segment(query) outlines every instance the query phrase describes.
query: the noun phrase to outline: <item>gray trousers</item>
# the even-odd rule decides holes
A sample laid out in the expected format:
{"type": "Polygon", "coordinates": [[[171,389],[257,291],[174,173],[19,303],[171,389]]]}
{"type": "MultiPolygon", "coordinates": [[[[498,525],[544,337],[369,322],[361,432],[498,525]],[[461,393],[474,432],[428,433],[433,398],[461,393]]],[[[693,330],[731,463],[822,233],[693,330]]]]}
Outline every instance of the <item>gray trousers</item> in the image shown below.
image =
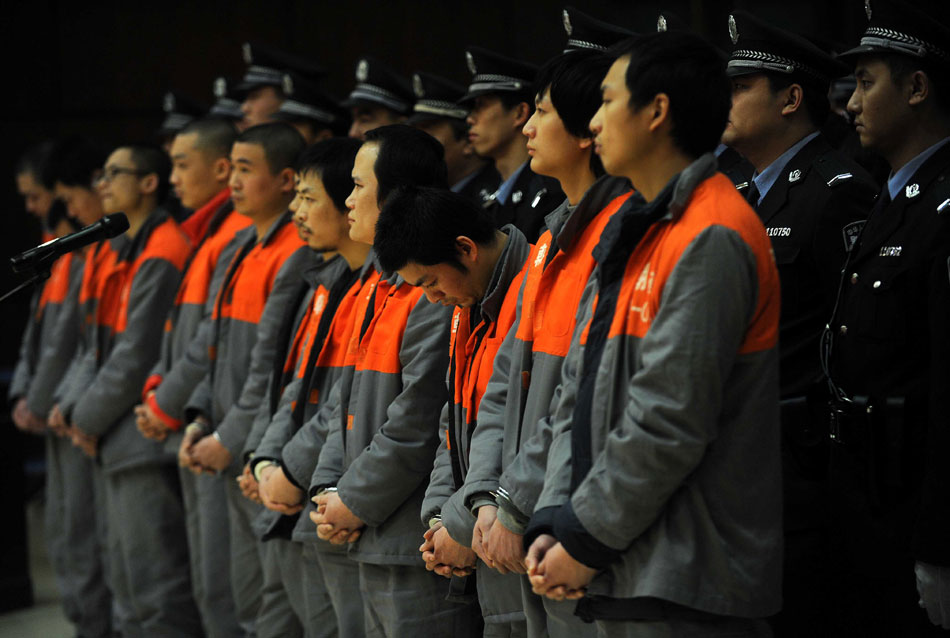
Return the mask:
{"type": "Polygon", "coordinates": [[[283,636],[290,638],[299,638],[305,635],[304,628],[304,620],[306,616],[305,603],[306,598],[303,587],[302,547],[291,541],[279,538],[274,538],[261,543],[261,556],[264,578],[262,598],[271,601],[285,601],[291,612],[281,621],[284,626],[283,636]]]}
{"type": "Polygon", "coordinates": [[[449,580],[426,570],[421,562],[418,566],[359,564],[360,588],[364,604],[365,634],[368,638],[382,637],[399,638],[422,636],[429,638],[474,638],[482,634],[482,622],[480,610],[476,602],[463,604],[446,601],[449,580]]]}
{"type": "Polygon", "coordinates": [[[202,636],[200,617],[192,596],[184,519],[177,469],[171,465],[145,465],[104,474],[106,512],[108,525],[110,582],[122,613],[119,630],[123,637],[134,638],[155,636],[164,638],[202,636]]]}
{"type": "Polygon", "coordinates": [[[725,618],[717,621],[701,622],[672,619],[660,621],[633,621],[629,622],[611,621],[596,621],[597,635],[601,638],[769,638],[773,635],[766,621],[758,619],[725,618]]]}
{"type": "Polygon", "coordinates": [[[334,612],[339,638],[359,638],[365,635],[365,626],[362,597],[360,593],[359,564],[349,559],[345,553],[319,551],[317,543],[304,543],[303,555],[306,566],[304,575],[307,591],[315,591],[322,587],[328,592],[334,612]]]}
{"type": "Polygon", "coordinates": [[[521,594],[527,621],[528,636],[532,638],[594,638],[598,635],[596,627],[591,623],[586,623],[573,614],[576,607],[576,601],[555,601],[534,594],[527,576],[520,576],[521,594]]]}
{"type": "Polygon", "coordinates": [[[265,557],[263,544],[253,530],[252,523],[263,507],[244,497],[233,476],[226,473],[223,478],[226,486],[229,515],[232,589],[239,623],[247,636],[261,638],[278,638],[302,636],[302,626],[294,612],[278,573],[271,570],[269,578],[263,568],[265,557]]]}
{"type": "Polygon", "coordinates": [[[523,638],[527,636],[527,626],[521,598],[520,575],[511,573],[503,574],[490,568],[479,559],[475,577],[479,603],[485,623],[484,638],[523,638]]]}
{"type": "Polygon", "coordinates": [[[205,474],[197,475],[186,469],[179,468],[191,565],[192,586],[196,602],[201,615],[203,628],[208,638],[230,638],[243,635],[237,619],[231,585],[230,549],[225,477],[205,474]]]}
{"type": "Polygon", "coordinates": [[[77,634],[89,638],[103,638],[111,635],[112,595],[106,583],[105,549],[100,540],[104,537],[98,533],[96,512],[104,506],[95,479],[93,463],[66,438],[50,435],[46,439],[46,475],[44,525],[48,550],[62,600],[66,617],[76,626],[77,634]]]}

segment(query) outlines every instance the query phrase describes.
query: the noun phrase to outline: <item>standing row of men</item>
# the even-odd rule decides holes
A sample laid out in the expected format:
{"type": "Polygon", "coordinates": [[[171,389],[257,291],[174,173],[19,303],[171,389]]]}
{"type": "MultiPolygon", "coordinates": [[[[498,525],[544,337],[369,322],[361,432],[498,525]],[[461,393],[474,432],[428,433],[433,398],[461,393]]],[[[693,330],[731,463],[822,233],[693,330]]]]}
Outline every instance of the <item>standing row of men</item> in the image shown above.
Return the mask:
{"type": "MultiPolygon", "coordinates": [[[[78,139],[38,150],[21,161],[17,184],[39,214],[53,189],[80,225],[121,210],[131,221],[127,234],[58,261],[36,304],[12,391],[15,422],[25,430],[48,428],[48,523],[67,612],[83,635],[407,636],[420,631],[449,636],[922,635],[950,625],[948,422],[939,391],[948,384],[950,305],[950,113],[946,16],[897,0],[871,0],[862,43],[836,59],[807,40],[737,10],[729,19],[729,59],[663,13],[656,34],[635,34],[566,10],[567,50],[539,68],[472,46],[468,90],[420,72],[409,86],[376,60],[361,59],[350,99],[353,140],[334,136],[332,105],[302,61],[272,52],[249,56],[242,131],[220,116],[194,120],[176,133],[166,155],[145,145],[121,146],[104,160],[78,139]],[[882,155],[892,169],[882,192],[851,154],[828,137],[830,84],[854,69],[858,84],[848,104],[862,146],[882,155]],[[178,225],[162,207],[168,178],[189,216],[178,225]]],[[[65,217],[50,207],[48,227],[65,217]]]]}

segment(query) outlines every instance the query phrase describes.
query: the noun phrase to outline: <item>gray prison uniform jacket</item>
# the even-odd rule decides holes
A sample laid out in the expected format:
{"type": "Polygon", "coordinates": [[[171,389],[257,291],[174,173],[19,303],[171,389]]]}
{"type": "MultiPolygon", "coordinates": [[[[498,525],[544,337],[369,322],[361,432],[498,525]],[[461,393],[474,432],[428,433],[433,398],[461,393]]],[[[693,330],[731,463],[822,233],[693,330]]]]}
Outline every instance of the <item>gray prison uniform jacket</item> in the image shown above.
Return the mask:
{"type": "MultiPolygon", "coordinates": [[[[452,540],[471,548],[473,530],[476,520],[469,507],[465,505],[461,488],[469,466],[469,442],[477,427],[468,411],[456,395],[456,379],[452,376],[456,365],[470,365],[468,374],[487,374],[484,364],[462,362],[449,367],[446,383],[450,399],[443,408],[440,424],[440,443],[421,510],[422,523],[427,527],[431,518],[438,513],[452,540]],[[450,438],[452,450],[446,444],[447,434],[450,438]]],[[[502,228],[510,237],[495,267],[485,296],[477,306],[455,316],[463,321],[471,321],[473,330],[482,322],[491,326],[479,341],[488,349],[492,342],[502,342],[513,324],[498,325],[503,302],[511,299],[516,307],[520,292],[518,281],[532,248],[520,231],[511,224],[502,228]]],[[[516,574],[502,574],[489,568],[482,563],[474,576],[477,588],[479,605],[486,623],[524,622],[525,618],[521,601],[520,576],[516,574]]],[[[455,342],[455,350],[465,349],[468,344],[455,342]]]]}
{"type": "Polygon", "coordinates": [[[548,230],[538,241],[539,258],[530,264],[522,287],[518,318],[498,352],[494,371],[479,407],[478,425],[471,441],[470,465],[463,490],[463,502],[471,508],[487,501],[485,496],[503,487],[511,500],[499,500],[499,520],[512,531],[522,534],[542,487],[549,441],[544,432],[538,437],[538,421],[548,416],[551,399],[560,380],[562,363],[574,324],[581,292],[593,266],[589,252],[599,237],[601,229],[629,195],[630,188],[628,180],[606,176],[596,181],[572,211],[566,201],[545,218],[548,230]],[[532,271],[557,273],[557,279],[541,279],[541,285],[553,292],[547,315],[533,318],[534,324],[553,338],[554,349],[520,338],[525,289],[532,277],[532,271]]]}
{"type": "MultiPolygon", "coordinates": [[[[778,351],[779,283],[769,241],[757,216],[707,154],[684,171],[672,191],[669,207],[621,264],[623,278],[611,316],[596,316],[609,328],[597,370],[585,370],[582,337],[597,304],[608,306],[600,265],[588,284],[551,422],[552,442],[544,486],[525,542],[552,531],[574,558],[600,570],[578,606],[578,615],[603,618],[605,608],[651,619],[648,612],[635,606],[647,596],[701,612],[727,616],[762,617],[779,611],[782,553],[780,436],[778,406],[778,351]],[[581,379],[593,380],[589,406],[589,440],[579,428],[576,410],[581,379]]],[[[605,230],[605,239],[623,220],[605,230]]]]}
{"type": "MultiPolygon", "coordinates": [[[[91,381],[75,404],[70,417],[76,426],[85,433],[99,437],[99,457],[105,471],[112,472],[139,465],[173,461],[161,443],[145,439],[138,431],[132,409],[138,402],[145,379],[158,355],[163,327],[162,320],[173,302],[189,250],[187,240],[165,210],[157,209],[150,215],[134,238],[123,235],[111,240],[119,261],[127,260],[132,273],[119,275],[112,271],[110,277],[132,277],[125,289],[128,296],[124,308],[108,321],[123,322],[125,326],[94,323],[94,348],[85,352],[79,376],[91,375],[91,381]]],[[[97,305],[97,315],[102,316],[113,311],[100,298],[97,305]]]]}
{"type": "MultiPolygon", "coordinates": [[[[347,363],[336,389],[329,400],[333,402],[328,437],[311,481],[311,495],[328,486],[336,486],[341,501],[366,524],[359,539],[349,547],[349,556],[357,561],[380,565],[424,566],[418,547],[426,527],[420,524],[419,514],[438,444],[439,413],[446,400],[445,371],[447,367],[451,309],[427,302],[419,288],[413,287],[396,274],[380,279],[374,290],[360,292],[373,295],[366,317],[356,316],[347,363]]],[[[366,281],[372,287],[373,276],[366,281]]]]}
{"type": "Polygon", "coordinates": [[[220,311],[223,295],[234,296],[226,301],[235,305],[246,303],[263,305],[256,322],[217,313],[213,320],[208,346],[214,353],[210,371],[189,399],[186,414],[200,413],[209,417],[221,443],[229,450],[233,458],[230,474],[239,474],[243,468],[242,452],[256,412],[264,398],[282,318],[296,290],[300,272],[316,258],[315,252],[302,245],[290,221],[291,215],[288,210],[279,217],[261,240],[262,271],[256,273],[242,272],[236,277],[230,277],[241,262],[250,269],[259,266],[246,260],[255,258],[254,248],[258,245],[256,230],[253,226],[236,233],[235,241],[238,247],[215,303],[220,311]],[[258,297],[252,300],[239,299],[245,290],[237,279],[255,279],[254,291],[246,291],[258,297]]]}

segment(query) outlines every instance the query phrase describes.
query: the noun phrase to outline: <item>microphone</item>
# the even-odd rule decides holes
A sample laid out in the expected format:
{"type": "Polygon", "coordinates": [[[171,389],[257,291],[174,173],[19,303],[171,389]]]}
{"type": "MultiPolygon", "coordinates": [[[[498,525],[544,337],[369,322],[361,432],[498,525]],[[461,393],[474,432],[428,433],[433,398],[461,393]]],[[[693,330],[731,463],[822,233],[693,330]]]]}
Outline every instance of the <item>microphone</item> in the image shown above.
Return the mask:
{"type": "Polygon", "coordinates": [[[10,259],[13,272],[21,272],[46,268],[57,258],[62,255],[98,241],[115,237],[129,229],[129,221],[124,213],[114,213],[106,216],[94,223],[74,233],[52,240],[28,250],[10,259]]]}

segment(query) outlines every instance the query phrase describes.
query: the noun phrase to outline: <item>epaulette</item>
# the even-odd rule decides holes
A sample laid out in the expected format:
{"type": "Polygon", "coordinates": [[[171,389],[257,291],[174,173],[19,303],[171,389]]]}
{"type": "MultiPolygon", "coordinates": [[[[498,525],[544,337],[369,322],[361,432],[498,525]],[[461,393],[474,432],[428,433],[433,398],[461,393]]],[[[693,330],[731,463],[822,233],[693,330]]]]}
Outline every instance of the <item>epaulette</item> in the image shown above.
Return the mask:
{"type": "Polygon", "coordinates": [[[821,156],[813,165],[828,187],[833,187],[852,180],[854,176],[847,165],[838,157],[836,153],[830,152],[821,156]]]}
{"type": "Polygon", "coordinates": [[[938,177],[934,184],[933,191],[933,200],[935,204],[935,208],[937,213],[942,216],[950,216],[950,175],[944,173],[938,177]]]}

